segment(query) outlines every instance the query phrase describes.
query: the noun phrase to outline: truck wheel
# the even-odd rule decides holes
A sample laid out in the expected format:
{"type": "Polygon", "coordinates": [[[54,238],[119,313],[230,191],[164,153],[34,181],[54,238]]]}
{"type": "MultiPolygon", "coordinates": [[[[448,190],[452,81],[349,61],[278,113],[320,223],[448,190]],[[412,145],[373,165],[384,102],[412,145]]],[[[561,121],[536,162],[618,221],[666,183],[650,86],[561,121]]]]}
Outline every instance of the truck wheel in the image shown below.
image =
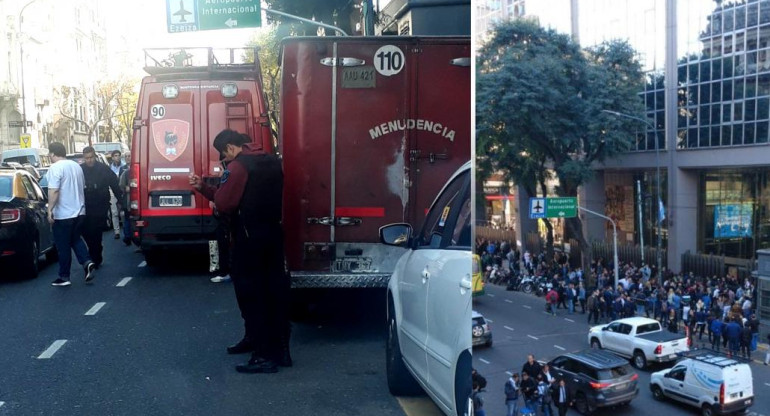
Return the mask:
{"type": "Polygon", "coordinates": [[[577,392],[575,400],[575,407],[578,412],[584,415],[590,415],[595,410],[591,408],[585,395],[583,392],[577,392]]]}
{"type": "Polygon", "coordinates": [[[472,369],[472,358],[470,352],[466,350],[460,356],[457,363],[455,375],[455,394],[456,412],[457,416],[471,416],[473,413],[473,406],[471,397],[472,391],[472,381],[470,376],[472,369]]]}
{"type": "Polygon", "coordinates": [[[703,405],[701,409],[701,415],[704,416],[711,416],[713,415],[713,411],[712,406],[706,403],[706,404],[703,405]]]}
{"type": "Polygon", "coordinates": [[[645,356],[643,352],[636,350],[633,355],[632,362],[633,365],[638,369],[643,369],[647,366],[647,361],[645,356]]]}
{"type": "Polygon", "coordinates": [[[398,330],[395,316],[391,316],[388,322],[388,336],[386,348],[386,370],[388,387],[391,394],[398,396],[412,396],[422,394],[422,389],[409,371],[404,362],[398,339],[398,330]]]}
{"type": "Polygon", "coordinates": [[[590,345],[592,349],[601,349],[602,347],[600,341],[596,338],[592,338],[590,345]]]}
{"type": "Polygon", "coordinates": [[[659,401],[661,401],[665,399],[665,397],[663,393],[661,388],[657,385],[653,385],[651,388],[653,396],[653,398],[659,401]]]}

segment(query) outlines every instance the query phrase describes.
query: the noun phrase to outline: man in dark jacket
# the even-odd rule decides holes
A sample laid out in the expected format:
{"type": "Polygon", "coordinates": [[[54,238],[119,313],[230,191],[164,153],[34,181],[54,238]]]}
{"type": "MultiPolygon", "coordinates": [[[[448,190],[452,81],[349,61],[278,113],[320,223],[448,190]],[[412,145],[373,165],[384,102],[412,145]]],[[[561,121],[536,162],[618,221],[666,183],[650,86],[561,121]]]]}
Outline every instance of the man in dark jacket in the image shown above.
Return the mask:
{"type": "Polygon", "coordinates": [[[522,379],[520,387],[521,391],[524,396],[525,405],[529,410],[534,412],[537,408],[537,386],[535,382],[534,378],[530,377],[528,372],[522,372],[522,379]]]}
{"type": "Polygon", "coordinates": [[[86,213],[83,231],[83,236],[88,248],[90,256],[97,268],[103,263],[102,250],[103,252],[102,237],[110,210],[111,199],[110,188],[119,202],[123,200],[117,177],[108,166],[97,161],[95,149],[89,145],[83,149],[84,162],[81,166],[84,175],[85,185],[84,189],[86,213]]]}
{"type": "Polygon", "coordinates": [[[568,408],[572,405],[572,400],[570,392],[563,378],[559,380],[558,384],[552,387],[551,390],[553,401],[557,408],[559,416],[566,416],[568,408]]]}
{"type": "Polygon", "coordinates": [[[227,169],[223,174],[218,189],[204,185],[199,176],[190,174],[190,185],[214,202],[217,210],[230,216],[230,229],[232,237],[231,268],[230,273],[245,326],[245,336],[240,342],[228,348],[228,354],[253,353],[248,363],[236,366],[236,371],[250,373],[273,373],[278,371],[277,365],[291,366],[288,346],[289,332],[288,309],[290,283],[284,267],[283,232],[281,223],[282,205],[283,173],[280,160],[276,157],[242,144],[243,140],[241,133],[230,130],[224,130],[216,136],[213,145],[228,164],[227,169]]]}
{"type": "Polygon", "coordinates": [[[523,365],[522,369],[522,373],[527,373],[534,382],[538,374],[542,373],[542,366],[535,359],[534,354],[528,354],[527,362],[523,365]]]}
{"type": "Polygon", "coordinates": [[[734,318],[728,318],[728,322],[726,329],[726,333],[729,344],[730,354],[737,356],[739,352],[741,333],[741,325],[736,322],[734,318]]]}

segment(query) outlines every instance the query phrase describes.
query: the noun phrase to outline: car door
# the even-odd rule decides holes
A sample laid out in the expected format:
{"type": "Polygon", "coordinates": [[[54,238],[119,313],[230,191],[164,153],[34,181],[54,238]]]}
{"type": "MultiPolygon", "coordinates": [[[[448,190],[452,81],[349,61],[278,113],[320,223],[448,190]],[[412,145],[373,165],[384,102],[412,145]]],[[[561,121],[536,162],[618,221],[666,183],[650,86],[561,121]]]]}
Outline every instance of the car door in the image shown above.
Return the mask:
{"type": "Polygon", "coordinates": [[[621,324],[618,322],[612,322],[605,329],[602,337],[603,341],[603,347],[612,350],[617,350],[618,346],[618,332],[619,334],[621,324]]]}
{"type": "MultiPolygon", "coordinates": [[[[414,247],[403,261],[403,266],[397,264],[396,271],[400,270],[402,274],[398,279],[399,304],[402,312],[399,327],[399,337],[404,359],[418,377],[430,385],[427,355],[428,329],[429,313],[428,314],[429,288],[432,276],[437,278],[445,273],[443,255],[451,238],[444,238],[445,230],[449,225],[447,221],[458,196],[468,186],[470,173],[456,177],[446,185],[428,213],[420,233],[415,236],[414,247]]],[[[468,325],[462,325],[457,321],[453,321],[460,331],[462,327],[467,327],[467,341],[471,342],[470,323],[471,319],[469,310],[467,319],[468,325]]],[[[452,265],[456,263],[455,256],[462,252],[458,250],[451,250],[452,265]]],[[[470,259],[467,266],[470,270],[470,259]]]]}
{"type": "Polygon", "coordinates": [[[686,375],[687,367],[683,365],[673,367],[671,371],[669,371],[663,379],[663,389],[666,395],[673,399],[687,403],[689,402],[686,398],[684,382],[686,375]]]}
{"type": "Polygon", "coordinates": [[[470,187],[470,170],[456,178],[452,187],[445,190],[431,210],[436,212],[441,211],[438,222],[430,224],[432,240],[441,235],[439,247],[426,262],[428,281],[427,322],[427,357],[429,373],[429,383],[434,386],[439,399],[447,404],[451,404],[455,396],[455,366],[462,351],[469,349],[472,341],[471,308],[472,291],[471,232],[471,211],[472,203],[470,187]]]}
{"type": "Polygon", "coordinates": [[[624,323],[619,325],[619,332],[615,336],[615,348],[619,351],[621,351],[629,353],[633,351],[633,343],[634,337],[631,337],[630,335],[633,328],[630,324],[624,323]]]}
{"type": "Polygon", "coordinates": [[[53,239],[51,227],[47,220],[47,212],[48,202],[46,193],[45,193],[37,182],[30,180],[30,183],[33,189],[35,196],[34,204],[38,213],[41,216],[42,220],[38,225],[40,239],[39,246],[40,252],[43,252],[53,246],[53,239]]]}
{"type": "Polygon", "coordinates": [[[26,193],[23,204],[27,215],[32,215],[34,219],[33,221],[37,230],[39,238],[38,245],[38,250],[42,251],[48,248],[48,242],[50,241],[51,230],[47,218],[47,211],[46,202],[42,197],[42,190],[39,194],[33,185],[33,181],[28,175],[19,175],[19,179],[26,193]]]}

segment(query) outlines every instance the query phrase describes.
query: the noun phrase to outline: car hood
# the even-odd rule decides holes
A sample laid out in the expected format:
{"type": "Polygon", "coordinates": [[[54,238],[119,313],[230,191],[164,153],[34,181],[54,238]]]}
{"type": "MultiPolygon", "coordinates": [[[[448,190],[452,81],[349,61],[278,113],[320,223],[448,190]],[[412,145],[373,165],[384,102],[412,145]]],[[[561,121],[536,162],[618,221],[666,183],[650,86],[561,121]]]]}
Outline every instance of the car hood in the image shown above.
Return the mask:
{"type": "Polygon", "coordinates": [[[589,333],[601,332],[602,330],[606,325],[597,325],[599,326],[594,326],[589,329],[589,333]]]}

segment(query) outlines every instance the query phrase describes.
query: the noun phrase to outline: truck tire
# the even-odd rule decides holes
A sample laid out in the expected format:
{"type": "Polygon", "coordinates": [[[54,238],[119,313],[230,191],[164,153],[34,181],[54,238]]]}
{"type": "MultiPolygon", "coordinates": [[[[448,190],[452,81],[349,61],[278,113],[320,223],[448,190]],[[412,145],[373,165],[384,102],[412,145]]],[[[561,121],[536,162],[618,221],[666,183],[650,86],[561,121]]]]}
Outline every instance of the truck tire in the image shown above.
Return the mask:
{"type": "Polygon", "coordinates": [[[652,385],[651,389],[653,397],[656,400],[661,401],[665,399],[665,396],[661,388],[657,385],[652,385]]]}
{"type": "Polygon", "coordinates": [[[596,338],[592,338],[590,344],[591,348],[594,349],[602,349],[602,346],[600,341],[596,338]]]}
{"type": "Polygon", "coordinates": [[[632,364],[638,369],[644,369],[647,365],[647,361],[645,356],[643,352],[639,350],[635,350],[633,354],[632,360],[632,364]]]}
{"type": "Polygon", "coordinates": [[[701,410],[701,415],[704,416],[713,416],[713,410],[712,406],[707,403],[705,404],[703,404],[701,410]]]}
{"type": "Polygon", "coordinates": [[[386,371],[388,387],[391,394],[398,396],[413,396],[422,394],[423,390],[409,371],[404,362],[398,339],[398,330],[395,316],[390,316],[388,322],[388,335],[386,349],[386,371]]]}

